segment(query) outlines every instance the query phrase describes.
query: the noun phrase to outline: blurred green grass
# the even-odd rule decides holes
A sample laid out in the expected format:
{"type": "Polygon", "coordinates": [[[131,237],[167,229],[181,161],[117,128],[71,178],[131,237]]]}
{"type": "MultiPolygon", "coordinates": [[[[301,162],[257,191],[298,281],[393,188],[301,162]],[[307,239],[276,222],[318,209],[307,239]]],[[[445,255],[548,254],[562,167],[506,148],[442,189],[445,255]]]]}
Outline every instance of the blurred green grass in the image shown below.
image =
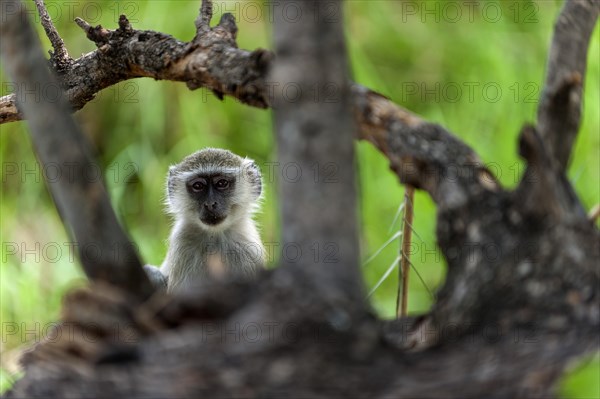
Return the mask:
{"type": "MultiPolygon", "coordinates": [[[[553,24],[563,3],[555,1],[524,1],[482,2],[470,9],[458,2],[346,1],[345,17],[348,48],[355,81],[372,88],[427,119],[442,124],[474,148],[507,188],[515,186],[524,168],[517,154],[517,135],[524,122],[533,122],[544,78],[545,62],[553,24]]],[[[274,245],[279,237],[276,184],[283,170],[276,166],[270,111],[249,108],[229,98],[222,102],[205,90],[189,91],[183,84],[136,78],[105,90],[75,116],[95,146],[114,207],[147,263],[160,264],[165,254],[170,222],[163,212],[165,174],[169,164],[204,146],[224,147],[255,159],[264,168],[266,192],[262,213],[258,217],[265,243],[274,245]]],[[[2,261],[0,272],[0,317],[3,328],[0,350],[4,353],[39,338],[46,324],[58,319],[61,299],[68,289],[86,283],[38,170],[24,121],[0,126],[0,153],[2,165],[2,191],[0,198],[2,261]],[[16,334],[4,329],[6,325],[19,327],[16,334]]],[[[73,58],[96,48],[71,20],[78,15],[92,23],[115,29],[119,13],[126,13],[135,28],[158,30],[187,41],[192,38],[199,1],[154,1],[141,2],[51,2],[50,12],[73,58]]],[[[400,227],[390,225],[403,196],[403,190],[383,157],[367,143],[357,143],[363,260],[375,252],[400,227]]],[[[600,81],[600,34],[596,27],[589,55],[582,128],[576,143],[569,176],[587,209],[600,201],[600,81]]],[[[425,193],[416,193],[414,251],[411,258],[429,287],[434,289],[443,281],[446,265],[435,243],[435,205],[425,193]]],[[[238,44],[242,48],[270,48],[270,11],[258,2],[215,2],[215,22],[223,12],[233,12],[239,24],[238,44]]],[[[599,363],[597,358],[570,374],[561,392],[568,398],[589,395],[599,363]]],[[[398,273],[393,273],[372,296],[372,306],[384,318],[394,317],[398,273]]],[[[366,285],[369,290],[397,256],[398,246],[395,242],[363,269],[366,285]]],[[[433,301],[418,278],[410,278],[409,312],[425,312],[433,301]]],[[[12,90],[0,69],[1,96],[12,90]]],[[[0,386],[11,378],[4,372],[0,373],[0,386]]],[[[37,23],[45,48],[51,47],[37,23]]],[[[276,251],[270,265],[278,263],[276,251]]],[[[26,3],[34,16],[33,2],[26,3]]]]}

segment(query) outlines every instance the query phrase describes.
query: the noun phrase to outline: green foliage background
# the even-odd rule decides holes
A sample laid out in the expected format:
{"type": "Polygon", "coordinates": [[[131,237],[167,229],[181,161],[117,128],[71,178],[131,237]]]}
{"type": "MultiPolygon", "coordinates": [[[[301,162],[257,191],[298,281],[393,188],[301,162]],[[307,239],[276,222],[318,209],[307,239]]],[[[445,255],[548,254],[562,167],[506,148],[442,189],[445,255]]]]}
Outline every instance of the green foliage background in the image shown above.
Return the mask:
{"type": "MultiPolygon", "coordinates": [[[[533,122],[544,78],[545,62],[553,24],[563,3],[558,1],[412,2],[414,1],[347,1],[344,18],[348,47],[355,81],[372,88],[427,119],[442,124],[474,148],[507,187],[515,187],[524,166],[516,152],[516,138],[523,122],[533,122]]],[[[263,211],[259,216],[264,241],[273,249],[269,265],[274,266],[281,255],[278,243],[277,182],[286,170],[276,162],[270,111],[251,108],[228,98],[221,102],[206,90],[190,91],[181,83],[137,79],[106,89],[75,116],[95,147],[114,206],[147,263],[160,264],[165,254],[170,222],[163,212],[165,174],[169,164],[204,146],[224,147],[254,159],[263,167],[266,189],[263,211]]],[[[47,324],[58,319],[61,299],[67,290],[86,283],[43,181],[42,173],[34,157],[25,122],[0,125],[0,153],[2,165],[2,191],[0,198],[2,257],[0,273],[0,314],[2,327],[0,388],[8,387],[14,377],[8,373],[17,351],[40,338],[47,324]],[[16,334],[5,326],[17,327],[16,334]]],[[[149,29],[165,32],[185,41],[194,37],[194,20],[201,1],[105,1],[47,2],[52,16],[73,58],[96,48],[72,21],[77,15],[92,23],[115,29],[118,15],[125,12],[136,29],[149,29]]],[[[357,143],[360,192],[361,246],[364,260],[377,251],[400,227],[393,219],[404,192],[382,156],[367,143],[357,143]]],[[[587,209],[600,201],[599,31],[597,27],[590,47],[583,122],[568,175],[587,209]]],[[[432,291],[444,281],[445,263],[435,244],[435,207],[428,195],[418,192],[416,198],[413,263],[432,291]]],[[[273,10],[260,2],[215,1],[215,23],[223,12],[233,12],[239,25],[238,45],[243,49],[270,48],[270,22],[273,10]]],[[[564,397],[600,397],[598,356],[574,367],[560,387],[564,397]]],[[[394,317],[397,274],[395,270],[371,297],[373,308],[384,318],[394,317]]],[[[363,269],[367,290],[374,286],[397,256],[398,242],[393,242],[363,269]]],[[[409,311],[415,313],[427,311],[433,300],[414,273],[410,282],[409,311]]],[[[0,69],[2,96],[14,90],[0,69]]],[[[50,48],[36,17],[36,23],[45,48],[50,48]]],[[[26,4],[35,17],[33,1],[26,4]]]]}

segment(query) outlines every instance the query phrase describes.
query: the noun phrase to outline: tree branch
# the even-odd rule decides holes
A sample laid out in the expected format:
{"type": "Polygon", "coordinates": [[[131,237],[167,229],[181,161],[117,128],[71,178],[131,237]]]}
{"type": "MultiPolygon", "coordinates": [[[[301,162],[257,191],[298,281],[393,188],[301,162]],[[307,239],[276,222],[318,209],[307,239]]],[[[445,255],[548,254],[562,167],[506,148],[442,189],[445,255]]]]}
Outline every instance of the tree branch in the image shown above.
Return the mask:
{"type": "Polygon", "coordinates": [[[587,219],[585,210],[565,175],[572,149],[580,124],[583,85],[587,62],[587,53],[590,39],[600,11],[600,3],[592,0],[566,0],[555,25],[552,43],[549,53],[546,82],[538,109],[538,127],[524,126],[520,138],[520,153],[527,161],[527,169],[515,192],[523,207],[531,214],[544,215],[548,220],[561,221],[572,223],[585,223],[587,219]]]}
{"type": "Polygon", "coordinates": [[[563,170],[567,168],[572,147],[579,129],[582,99],[582,92],[587,63],[587,56],[590,39],[600,11],[600,3],[596,0],[566,0],[554,28],[554,33],[548,59],[548,68],[545,86],[539,106],[537,120],[537,130],[548,148],[549,152],[563,170]]]}
{"type": "Polygon", "coordinates": [[[276,6],[274,33],[276,59],[271,79],[283,87],[293,84],[298,89],[299,97],[290,102],[280,90],[276,92],[274,100],[274,114],[278,146],[278,160],[284,165],[296,164],[302,173],[297,180],[282,179],[279,186],[282,209],[282,246],[297,245],[301,254],[317,253],[334,253],[331,257],[319,255],[304,262],[289,264],[296,279],[305,278],[313,288],[311,297],[336,305],[339,310],[362,309],[364,295],[359,268],[357,214],[354,163],[354,139],[356,128],[350,97],[348,69],[341,19],[327,23],[321,22],[326,6],[341,10],[341,3],[337,0],[323,3],[303,0],[295,3],[302,17],[293,24],[286,21],[280,7],[276,6]],[[336,88],[335,98],[313,95],[313,88],[325,89],[329,86],[336,88]],[[307,70],[319,72],[307,74],[307,70]]]}
{"type": "Polygon", "coordinates": [[[28,120],[32,139],[38,160],[42,166],[51,165],[60,168],[59,179],[46,182],[65,225],[76,241],[83,268],[90,279],[107,281],[132,293],[140,299],[148,297],[152,292],[151,286],[143,271],[134,248],[119,225],[102,182],[88,176],[90,170],[97,170],[97,165],[93,163],[88,144],[72,117],[70,108],[63,95],[50,101],[42,94],[45,87],[56,87],[59,83],[46,67],[39,40],[28,19],[26,12],[19,1],[7,1],[4,8],[6,12],[1,19],[0,30],[3,40],[1,54],[7,71],[17,86],[32,87],[42,100],[38,102],[25,101],[21,91],[17,92],[16,100],[28,120]]]}
{"type": "Polygon", "coordinates": [[[210,23],[213,14],[212,1],[208,0],[202,0],[201,5],[199,16],[196,20],[196,27],[198,36],[210,30],[210,23]]]}
{"type": "Polygon", "coordinates": [[[86,37],[90,40],[94,42],[98,47],[100,47],[107,43],[111,35],[111,32],[103,28],[99,25],[93,28],[89,23],[78,17],[74,19],[76,23],[86,34],[86,37]]]}
{"type": "MultiPolygon", "coordinates": [[[[269,103],[265,77],[272,57],[270,52],[260,49],[251,52],[238,49],[235,43],[235,22],[231,16],[224,15],[219,25],[190,43],[181,42],[168,35],[152,31],[133,30],[125,17],[121,16],[118,30],[109,30],[99,26],[93,27],[81,19],[76,19],[77,24],[85,31],[88,38],[96,43],[98,49],[75,60],[70,67],[60,73],[61,84],[74,110],[80,109],[101,90],[125,80],[141,77],[149,77],[159,80],[168,80],[185,82],[190,89],[205,87],[221,95],[231,95],[243,103],[265,109],[269,103]]],[[[0,124],[20,120],[24,117],[19,114],[15,104],[15,94],[0,97],[0,124]]]]}
{"type": "Polygon", "coordinates": [[[359,85],[354,85],[352,90],[355,107],[355,116],[358,120],[361,138],[371,142],[390,160],[390,167],[400,178],[402,182],[427,191],[439,207],[460,207],[466,203],[467,199],[486,191],[494,192],[501,189],[495,178],[486,168],[476,153],[469,147],[441,126],[424,121],[419,117],[396,105],[383,96],[359,85]]]}
{"type": "Polygon", "coordinates": [[[50,52],[50,58],[57,72],[67,69],[70,65],[72,61],[71,57],[70,57],[63,41],[56,29],[47,10],[43,0],[34,0],[41,20],[41,23],[54,49],[54,53],[50,52]]]}

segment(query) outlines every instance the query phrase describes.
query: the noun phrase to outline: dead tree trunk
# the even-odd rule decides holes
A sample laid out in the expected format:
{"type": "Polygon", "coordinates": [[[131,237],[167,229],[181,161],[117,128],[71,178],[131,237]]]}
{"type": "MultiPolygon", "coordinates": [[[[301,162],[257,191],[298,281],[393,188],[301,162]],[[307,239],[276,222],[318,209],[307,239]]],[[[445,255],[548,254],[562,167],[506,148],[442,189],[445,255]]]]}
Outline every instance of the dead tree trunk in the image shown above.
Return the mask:
{"type": "MultiPolygon", "coordinates": [[[[191,88],[208,87],[220,95],[232,95],[249,104],[262,107],[274,105],[280,160],[306,163],[333,160],[339,167],[339,183],[328,186],[323,180],[282,187],[283,240],[308,245],[312,242],[338,244],[340,263],[285,265],[264,275],[254,284],[231,282],[203,287],[201,291],[174,298],[156,294],[146,301],[146,284],[133,281],[141,270],[134,256],[125,262],[85,266],[93,286],[67,296],[61,325],[25,358],[25,374],[7,397],[271,397],[291,396],[306,397],[548,397],[554,394],[555,382],[569,361],[598,347],[600,320],[600,232],[587,217],[565,174],[572,141],[577,134],[588,43],[599,12],[600,3],[590,0],[570,0],[565,4],[556,27],[549,59],[547,84],[538,114],[538,126],[523,127],[518,150],[527,162],[527,170],[516,191],[503,189],[469,147],[439,125],[428,123],[368,89],[349,83],[340,21],[325,21],[319,18],[320,3],[300,1],[304,22],[294,26],[277,20],[275,27],[276,60],[267,50],[248,52],[237,48],[235,22],[227,13],[216,27],[210,27],[211,2],[203,1],[195,39],[186,44],[160,33],[134,30],[123,15],[115,32],[78,22],[100,49],[77,60],[58,50],[52,58],[71,105],[78,110],[101,88],[137,76],[186,81],[191,88]],[[430,314],[390,323],[379,322],[365,306],[357,265],[352,133],[381,149],[401,181],[428,192],[438,206],[436,235],[449,267],[447,277],[430,314]],[[266,77],[271,69],[276,81],[296,81],[301,86],[334,82],[341,95],[336,103],[302,97],[297,104],[289,104],[266,90],[266,77]]],[[[48,82],[48,74],[38,75],[43,63],[27,64],[42,53],[17,2],[12,0],[2,21],[2,55],[13,80],[48,82]]],[[[44,107],[46,117],[64,123],[70,117],[60,104],[17,105],[19,99],[9,95],[0,99],[1,121],[28,119],[41,162],[52,139],[44,137],[37,107],[44,107]]],[[[56,188],[55,200],[76,239],[109,243],[92,233],[94,218],[78,218],[69,213],[81,208],[72,186],[56,188]]],[[[102,188],[88,188],[82,194],[106,203],[102,188]]],[[[75,143],[80,135],[71,121],[66,127],[75,143]]],[[[99,232],[121,231],[112,220],[99,232]]],[[[72,154],[82,158],[82,147],[73,145],[72,154]]]]}

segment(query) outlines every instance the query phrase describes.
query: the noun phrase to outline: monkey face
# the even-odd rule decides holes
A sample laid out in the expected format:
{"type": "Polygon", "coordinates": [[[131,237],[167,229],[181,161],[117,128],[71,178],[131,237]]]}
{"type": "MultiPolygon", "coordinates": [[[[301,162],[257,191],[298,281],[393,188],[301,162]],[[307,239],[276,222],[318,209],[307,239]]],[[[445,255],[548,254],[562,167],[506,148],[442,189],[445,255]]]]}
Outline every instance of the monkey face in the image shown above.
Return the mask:
{"type": "Polygon", "coordinates": [[[258,167],[252,160],[240,157],[226,150],[207,148],[190,155],[178,164],[170,167],[167,179],[167,204],[169,213],[174,215],[177,223],[192,223],[205,230],[215,233],[224,231],[250,215],[258,209],[262,186],[261,175],[258,167]]]}
{"type": "Polygon", "coordinates": [[[210,226],[216,226],[224,222],[231,210],[232,202],[232,198],[235,192],[236,180],[234,176],[219,174],[211,175],[198,175],[187,180],[186,185],[187,191],[197,210],[198,217],[203,224],[210,226]]]}

